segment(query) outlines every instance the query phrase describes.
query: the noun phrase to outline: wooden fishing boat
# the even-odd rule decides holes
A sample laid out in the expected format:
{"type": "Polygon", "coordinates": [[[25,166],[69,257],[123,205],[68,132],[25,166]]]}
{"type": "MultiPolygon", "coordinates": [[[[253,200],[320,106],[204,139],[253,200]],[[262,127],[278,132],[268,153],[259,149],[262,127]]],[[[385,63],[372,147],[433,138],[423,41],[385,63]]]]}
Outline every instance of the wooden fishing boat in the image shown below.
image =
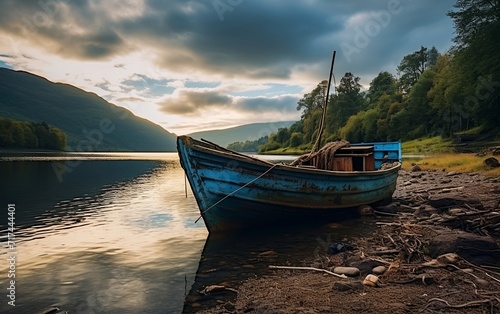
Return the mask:
{"type": "Polygon", "coordinates": [[[290,222],[332,219],[357,214],[356,208],[362,205],[380,202],[390,199],[395,189],[399,170],[401,166],[401,142],[352,144],[345,142],[325,147],[314,154],[308,155],[290,164],[274,163],[226,149],[210,142],[197,140],[188,136],[178,136],[177,147],[180,160],[200,210],[201,215],[209,232],[216,232],[252,226],[262,228],[290,222]]]}

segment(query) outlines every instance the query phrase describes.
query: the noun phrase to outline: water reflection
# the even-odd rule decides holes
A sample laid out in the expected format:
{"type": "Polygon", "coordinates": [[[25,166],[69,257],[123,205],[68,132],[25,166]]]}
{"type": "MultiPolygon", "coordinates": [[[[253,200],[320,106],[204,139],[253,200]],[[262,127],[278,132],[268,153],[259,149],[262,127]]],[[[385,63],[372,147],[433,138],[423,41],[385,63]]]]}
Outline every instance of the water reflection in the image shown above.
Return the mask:
{"type": "MultiPolygon", "coordinates": [[[[16,239],[18,256],[16,270],[16,308],[8,307],[6,298],[0,302],[0,313],[38,313],[54,304],[71,313],[190,313],[216,305],[217,301],[236,297],[232,291],[206,296],[198,292],[208,285],[220,284],[237,288],[240,282],[253,276],[267,273],[269,264],[283,265],[288,263],[296,265],[313,258],[318,251],[325,250],[327,243],[371,231],[362,220],[333,224],[288,227],[282,226],[265,233],[260,231],[208,236],[202,220],[194,224],[200,213],[189,187],[186,199],[184,175],[176,154],[143,155],[137,154],[94,154],[90,156],[52,156],[10,157],[0,161],[0,207],[10,203],[16,203],[16,239]],[[81,160],[70,172],[64,173],[62,182],[54,172],[53,163],[65,163],[81,160]]],[[[0,274],[7,273],[7,251],[3,249],[0,255],[0,274]]],[[[0,242],[5,240],[7,215],[1,217],[2,228],[0,242]]],[[[7,278],[4,274],[0,278],[0,288],[6,291],[7,278]]]]}
{"type": "MultiPolygon", "coordinates": [[[[207,233],[203,223],[193,224],[199,213],[193,196],[185,197],[184,176],[175,154],[165,154],[160,158],[96,160],[84,160],[63,176],[64,180],[60,182],[54,174],[51,160],[12,160],[0,162],[0,174],[2,178],[9,178],[1,183],[2,195],[1,206],[11,203],[16,203],[16,238],[18,257],[16,268],[16,308],[11,308],[6,302],[0,302],[0,312],[15,313],[37,313],[55,304],[72,313],[106,312],[115,313],[180,313],[186,292],[192,284],[207,233]]],[[[6,238],[5,227],[6,217],[2,217],[2,241],[6,238]]],[[[0,273],[6,274],[7,263],[0,263],[0,273]]],[[[6,289],[6,278],[0,278],[1,289],[6,289]]],[[[2,250],[1,260],[6,261],[6,251],[2,250]]]]}
{"type": "MultiPolygon", "coordinates": [[[[93,161],[82,161],[75,167],[71,168],[65,165],[73,161],[54,161],[50,160],[36,161],[0,161],[0,173],[4,179],[0,183],[0,187],[3,193],[0,197],[0,204],[15,203],[21,210],[16,213],[17,224],[29,224],[34,222],[29,219],[38,214],[43,214],[48,208],[55,212],[62,212],[66,209],[76,211],[81,206],[87,206],[88,199],[101,192],[117,184],[130,181],[145,173],[153,171],[159,166],[159,161],[139,161],[121,160],[112,162],[99,160],[93,161]],[[64,173],[60,173],[59,177],[54,169],[55,165],[62,165],[71,169],[64,173]],[[71,201],[71,209],[67,206],[71,201]]],[[[94,204],[99,206],[102,204],[94,204]]]]}

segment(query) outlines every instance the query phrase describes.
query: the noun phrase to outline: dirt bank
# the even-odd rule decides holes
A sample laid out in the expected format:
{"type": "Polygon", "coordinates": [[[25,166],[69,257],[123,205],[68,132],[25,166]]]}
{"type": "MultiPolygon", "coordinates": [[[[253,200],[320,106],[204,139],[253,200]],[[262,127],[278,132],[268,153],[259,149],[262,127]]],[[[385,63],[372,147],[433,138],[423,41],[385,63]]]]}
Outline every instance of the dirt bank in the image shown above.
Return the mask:
{"type": "Polygon", "coordinates": [[[301,270],[280,269],[272,270],[269,275],[244,281],[237,289],[237,298],[235,302],[228,302],[200,313],[432,313],[500,313],[500,178],[488,178],[476,173],[469,174],[440,171],[401,171],[393,203],[375,208],[363,208],[363,213],[371,213],[379,228],[370,237],[357,239],[347,245],[332,244],[329,251],[319,253],[314,260],[291,266],[312,267],[318,270],[301,270]],[[373,286],[362,284],[367,275],[377,275],[378,281],[373,286]],[[324,270],[338,273],[355,271],[345,279],[319,270],[324,270]],[[348,269],[338,269],[339,265],[348,269]]]}

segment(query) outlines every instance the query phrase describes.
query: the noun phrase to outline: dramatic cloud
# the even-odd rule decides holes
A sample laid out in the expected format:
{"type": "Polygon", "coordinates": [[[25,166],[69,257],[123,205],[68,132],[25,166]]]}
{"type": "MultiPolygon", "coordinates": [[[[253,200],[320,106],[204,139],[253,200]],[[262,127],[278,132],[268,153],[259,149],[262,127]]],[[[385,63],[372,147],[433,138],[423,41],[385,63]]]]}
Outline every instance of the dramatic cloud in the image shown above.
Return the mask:
{"type": "Polygon", "coordinates": [[[433,1],[389,0],[364,1],[296,0],[236,0],[105,0],[57,0],[19,1],[0,1],[0,65],[33,72],[54,81],[63,81],[96,93],[174,131],[189,125],[208,128],[222,125],[231,126],[235,123],[264,122],[259,119],[299,119],[300,113],[295,110],[297,100],[327,77],[333,49],[337,51],[335,70],[337,82],[346,71],[358,75],[365,86],[381,71],[395,72],[398,64],[404,56],[424,46],[444,52],[450,47],[453,34],[452,20],[445,15],[454,5],[454,0],[433,1]]]}
{"type": "Polygon", "coordinates": [[[216,91],[206,90],[179,90],[167,99],[159,103],[162,111],[170,114],[183,115],[193,115],[217,107],[221,109],[229,105],[234,101],[229,96],[216,91]]]}

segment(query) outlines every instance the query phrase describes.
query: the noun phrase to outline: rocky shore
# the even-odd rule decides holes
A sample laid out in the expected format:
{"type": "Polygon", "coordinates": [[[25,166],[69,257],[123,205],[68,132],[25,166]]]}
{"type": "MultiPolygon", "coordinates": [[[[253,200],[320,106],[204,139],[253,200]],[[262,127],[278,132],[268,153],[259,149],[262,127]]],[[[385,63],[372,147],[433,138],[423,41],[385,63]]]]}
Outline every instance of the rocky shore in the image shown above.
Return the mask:
{"type": "Polygon", "coordinates": [[[301,265],[292,265],[285,269],[273,264],[269,275],[245,280],[234,292],[238,294],[235,303],[230,301],[199,313],[436,313],[500,313],[500,178],[485,177],[479,173],[461,173],[441,171],[422,171],[416,166],[410,171],[401,171],[392,203],[383,206],[359,208],[361,214],[372,216],[378,227],[371,237],[358,238],[352,243],[332,243],[325,252],[319,252],[313,261],[306,261],[301,265]]]}

